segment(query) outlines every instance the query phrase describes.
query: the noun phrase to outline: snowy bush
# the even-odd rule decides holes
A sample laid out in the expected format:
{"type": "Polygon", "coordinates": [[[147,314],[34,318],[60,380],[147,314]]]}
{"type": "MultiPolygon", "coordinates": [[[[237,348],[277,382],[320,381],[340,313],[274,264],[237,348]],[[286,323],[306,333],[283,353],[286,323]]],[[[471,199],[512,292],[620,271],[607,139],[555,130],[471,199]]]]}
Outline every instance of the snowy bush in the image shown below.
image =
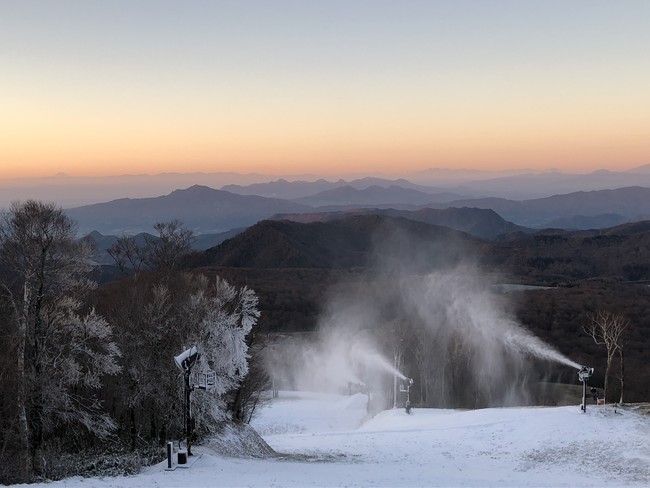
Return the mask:
{"type": "Polygon", "coordinates": [[[163,448],[149,446],[132,450],[118,444],[111,444],[100,448],[87,448],[78,452],[62,452],[52,451],[46,453],[49,461],[45,466],[41,478],[48,480],[57,480],[75,476],[88,477],[121,476],[131,475],[139,473],[143,468],[162,461],[166,455],[163,448]]]}

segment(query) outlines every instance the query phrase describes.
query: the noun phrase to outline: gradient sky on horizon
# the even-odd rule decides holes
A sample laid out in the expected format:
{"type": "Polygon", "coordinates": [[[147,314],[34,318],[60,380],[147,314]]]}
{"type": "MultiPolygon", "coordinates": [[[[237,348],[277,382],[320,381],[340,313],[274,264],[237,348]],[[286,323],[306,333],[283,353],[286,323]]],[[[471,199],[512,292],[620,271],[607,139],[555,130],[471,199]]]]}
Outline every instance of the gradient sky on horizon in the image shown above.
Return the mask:
{"type": "Polygon", "coordinates": [[[130,0],[92,1],[0,0],[0,178],[45,176],[63,172],[76,176],[199,171],[277,174],[306,173],[323,174],[408,171],[434,167],[491,169],[520,168],[572,170],[627,169],[650,163],[650,0],[548,0],[541,2],[485,0],[211,1],[130,0]]]}

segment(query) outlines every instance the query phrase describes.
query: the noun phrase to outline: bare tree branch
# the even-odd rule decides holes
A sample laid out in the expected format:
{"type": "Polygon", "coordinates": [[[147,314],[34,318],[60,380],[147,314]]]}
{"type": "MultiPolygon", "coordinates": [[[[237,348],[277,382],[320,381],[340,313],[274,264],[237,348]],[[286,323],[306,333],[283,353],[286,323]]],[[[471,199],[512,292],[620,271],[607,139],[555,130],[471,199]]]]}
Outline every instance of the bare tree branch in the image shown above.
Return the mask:
{"type": "MultiPolygon", "coordinates": [[[[593,339],[596,344],[605,346],[606,352],[606,367],[604,383],[604,398],[607,399],[608,383],[611,368],[614,357],[617,353],[622,356],[624,334],[629,325],[628,319],[619,314],[615,314],[611,312],[602,310],[590,316],[589,320],[583,327],[584,332],[593,339]]],[[[623,379],[621,379],[621,385],[623,385],[623,379]]]]}

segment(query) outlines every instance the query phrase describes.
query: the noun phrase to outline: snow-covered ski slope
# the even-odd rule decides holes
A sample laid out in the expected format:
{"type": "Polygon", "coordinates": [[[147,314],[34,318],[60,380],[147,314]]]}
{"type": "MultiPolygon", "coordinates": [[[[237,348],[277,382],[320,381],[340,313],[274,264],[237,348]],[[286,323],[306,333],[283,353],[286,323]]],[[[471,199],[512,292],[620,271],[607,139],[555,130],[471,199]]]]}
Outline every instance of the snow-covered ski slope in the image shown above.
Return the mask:
{"type": "Polygon", "coordinates": [[[584,415],[577,406],[545,408],[498,408],[466,411],[429,409],[414,409],[410,416],[401,409],[384,411],[370,419],[365,418],[366,397],[360,394],[349,397],[308,393],[280,392],[280,397],[263,409],[252,424],[275,450],[286,455],[276,459],[242,458],[223,458],[206,448],[195,448],[204,455],[188,470],[164,471],[164,465],[153,466],[138,476],[100,479],[72,479],[46,485],[53,488],[60,486],[118,487],[155,486],[289,487],[370,486],[374,487],[463,486],[553,487],[560,486],[650,486],[650,415],[628,409],[615,409],[609,406],[589,406],[584,415]]]}

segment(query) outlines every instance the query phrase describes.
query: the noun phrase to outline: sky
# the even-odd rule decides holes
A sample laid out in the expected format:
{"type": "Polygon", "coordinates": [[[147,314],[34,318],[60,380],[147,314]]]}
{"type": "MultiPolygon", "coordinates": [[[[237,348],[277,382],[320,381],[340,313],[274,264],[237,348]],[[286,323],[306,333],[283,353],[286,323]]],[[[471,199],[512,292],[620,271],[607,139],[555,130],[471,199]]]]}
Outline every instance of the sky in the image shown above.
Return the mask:
{"type": "Polygon", "coordinates": [[[348,173],[414,171],[430,168],[610,170],[627,169],[650,163],[650,4],[648,0],[547,0],[539,3],[514,0],[355,0],[235,0],[229,1],[113,0],[106,2],[79,0],[0,0],[0,178],[37,177],[64,173],[75,176],[233,171],[242,173],[335,175],[348,173]]]}

